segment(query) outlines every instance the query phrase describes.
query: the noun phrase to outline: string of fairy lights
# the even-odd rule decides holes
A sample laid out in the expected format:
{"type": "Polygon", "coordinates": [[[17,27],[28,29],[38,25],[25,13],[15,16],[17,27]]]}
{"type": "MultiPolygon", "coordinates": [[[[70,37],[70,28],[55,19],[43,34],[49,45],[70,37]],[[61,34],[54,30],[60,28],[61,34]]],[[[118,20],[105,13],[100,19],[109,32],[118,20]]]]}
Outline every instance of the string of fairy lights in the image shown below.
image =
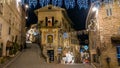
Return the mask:
{"type": "MultiPolygon", "coordinates": [[[[89,5],[89,3],[93,3],[99,1],[101,1],[107,4],[109,3],[113,3],[113,0],[21,0],[21,4],[23,5],[27,3],[29,6],[30,9],[32,5],[33,7],[31,8],[35,7],[34,8],[39,4],[42,8],[43,7],[47,5],[51,4],[55,6],[62,7],[64,5],[66,9],[71,9],[76,7],[74,6],[78,6],[79,9],[83,9],[81,8],[87,9],[89,5]]],[[[71,33],[81,35],[83,34],[87,34],[89,33],[85,30],[81,30],[83,31],[76,31],[71,33]]]]}
{"type": "MultiPolygon", "coordinates": [[[[32,5],[35,9],[36,5],[40,4],[39,5],[42,7],[43,7],[47,5],[51,4],[55,6],[62,7],[64,5],[66,9],[71,9],[75,7],[75,6],[79,6],[78,7],[80,10],[82,8],[87,9],[89,5],[89,3],[92,3],[96,1],[101,1],[99,0],[21,0],[21,4],[23,4],[23,5],[27,3],[29,5],[30,9],[32,5]]],[[[109,0],[105,0],[105,2],[111,1],[109,0]]]]}

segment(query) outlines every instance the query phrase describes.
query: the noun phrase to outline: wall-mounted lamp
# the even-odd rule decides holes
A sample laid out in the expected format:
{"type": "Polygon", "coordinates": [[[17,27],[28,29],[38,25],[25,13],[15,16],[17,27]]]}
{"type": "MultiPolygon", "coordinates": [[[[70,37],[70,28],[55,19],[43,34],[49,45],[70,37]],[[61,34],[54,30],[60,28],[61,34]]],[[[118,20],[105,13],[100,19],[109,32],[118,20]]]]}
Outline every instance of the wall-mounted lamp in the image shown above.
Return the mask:
{"type": "Polygon", "coordinates": [[[28,4],[25,4],[25,8],[28,9],[29,8],[28,4]]]}
{"type": "Polygon", "coordinates": [[[98,8],[94,6],[92,9],[93,13],[95,11],[98,11],[98,8]]]}
{"type": "Polygon", "coordinates": [[[25,19],[28,19],[28,16],[25,16],[25,19]]]}

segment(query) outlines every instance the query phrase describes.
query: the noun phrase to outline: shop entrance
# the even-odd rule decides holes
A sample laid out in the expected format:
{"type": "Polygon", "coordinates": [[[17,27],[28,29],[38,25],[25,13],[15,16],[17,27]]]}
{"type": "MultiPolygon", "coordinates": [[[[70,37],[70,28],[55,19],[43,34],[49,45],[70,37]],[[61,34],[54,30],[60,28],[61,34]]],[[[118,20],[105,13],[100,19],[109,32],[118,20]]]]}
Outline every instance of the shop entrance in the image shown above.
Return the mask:
{"type": "Polygon", "coordinates": [[[54,62],[54,50],[47,50],[47,53],[49,57],[49,62],[51,62],[49,63],[54,62]]]}

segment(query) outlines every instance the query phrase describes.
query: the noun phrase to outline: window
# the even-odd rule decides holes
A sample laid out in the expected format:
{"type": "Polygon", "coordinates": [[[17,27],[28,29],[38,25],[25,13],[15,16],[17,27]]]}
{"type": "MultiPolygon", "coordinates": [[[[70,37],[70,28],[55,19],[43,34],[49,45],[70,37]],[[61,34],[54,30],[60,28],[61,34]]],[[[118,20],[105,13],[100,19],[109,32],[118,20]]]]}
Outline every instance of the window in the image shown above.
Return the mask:
{"type": "Polygon", "coordinates": [[[104,3],[107,4],[113,4],[113,0],[104,0],[104,3]]]}
{"type": "Polygon", "coordinates": [[[3,4],[4,3],[0,2],[0,15],[4,14],[3,13],[3,4]]]}
{"type": "Polygon", "coordinates": [[[12,36],[12,41],[14,41],[14,36],[12,36]]]}
{"type": "Polygon", "coordinates": [[[52,26],[52,18],[48,18],[47,24],[48,26],[52,26]]]}
{"type": "Polygon", "coordinates": [[[112,8],[113,0],[104,0],[105,6],[106,6],[106,10],[107,16],[111,16],[112,14],[112,8]]]}
{"type": "Polygon", "coordinates": [[[120,46],[117,46],[117,56],[119,67],[120,65],[120,46]]]}
{"type": "Polygon", "coordinates": [[[118,0],[118,4],[120,8],[120,0],[118,0]]]}
{"type": "Polygon", "coordinates": [[[0,37],[1,39],[2,29],[2,24],[0,24],[0,37]]]}
{"type": "Polygon", "coordinates": [[[0,43],[0,57],[2,57],[3,45],[3,43],[0,43]]]}
{"type": "Polygon", "coordinates": [[[17,34],[15,37],[15,42],[17,42],[18,38],[17,34]]]}
{"type": "Polygon", "coordinates": [[[46,26],[50,27],[54,26],[54,17],[48,17],[44,18],[46,19],[46,26]]]}
{"type": "Polygon", "coordinates": [[[11,32],[11,27],[9,27],[9,31],[8,33],[10,36],[11,32]]]}
{"type": "Polygon", "coordinates": [[[110,9],[106,9],[107,15],[107,16],[111,16],[112,14],[112,8],[108,8],[110,9]]]}

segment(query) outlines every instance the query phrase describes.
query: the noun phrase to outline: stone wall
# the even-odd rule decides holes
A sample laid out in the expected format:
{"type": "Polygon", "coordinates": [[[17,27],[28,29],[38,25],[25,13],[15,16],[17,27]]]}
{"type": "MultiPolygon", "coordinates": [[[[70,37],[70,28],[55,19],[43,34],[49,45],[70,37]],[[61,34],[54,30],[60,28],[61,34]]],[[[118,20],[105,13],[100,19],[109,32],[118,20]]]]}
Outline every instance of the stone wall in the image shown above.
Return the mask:
{"type": "Polygon", "coordinates": [[[120,26],[120,12],[119,14],[120,9],[119,5],[115,2],[112,6],[112,15],[111,16],[107,16],[107,13],[105,5],[102,5],[100,9],[99,10],[97,21],[98,21],[99,25],[98,33],[99,37],[98,45],[100,45],[101,49],[101,56],[100,57],[102,68],[107,68],[107,66],[108,66],[106,62],[106,58],[109,57],[111,58],[110,67],[113,68],[117,68],[118,66],[117,58],[116,55],[117,57],[116,50],[116,46],[113,45],[111,41],[111,37],[113,34],[117,34],[120,26]]]}

